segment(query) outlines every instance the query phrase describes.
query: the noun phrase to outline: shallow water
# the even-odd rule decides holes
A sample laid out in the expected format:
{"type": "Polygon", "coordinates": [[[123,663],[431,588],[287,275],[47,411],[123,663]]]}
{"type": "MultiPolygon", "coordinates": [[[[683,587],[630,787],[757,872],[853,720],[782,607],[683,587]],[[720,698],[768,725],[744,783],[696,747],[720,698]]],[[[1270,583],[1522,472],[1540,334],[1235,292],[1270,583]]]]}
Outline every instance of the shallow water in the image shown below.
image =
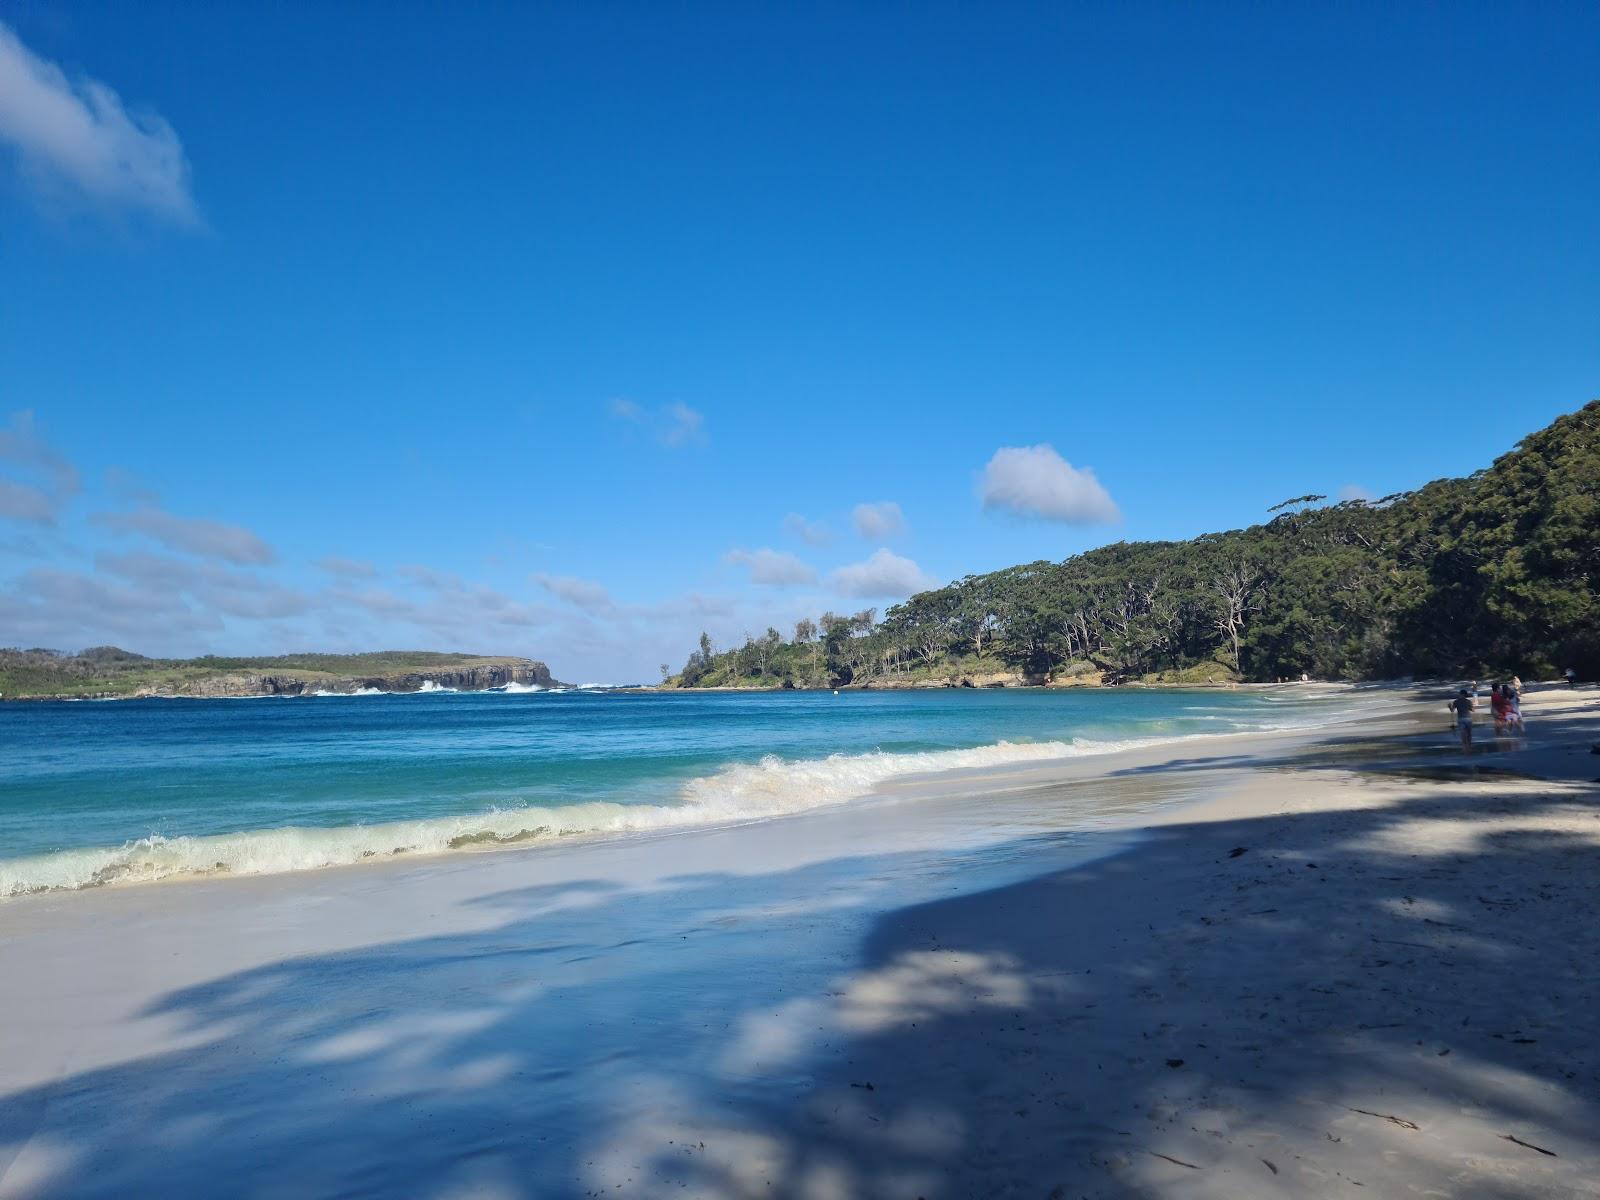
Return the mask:
{"type": "Polygon", "coordinates": [[[660,693],[597,691],[0,704],[0,895],[208,873],[267,874],[415,853],[470,849],[567,836],[600,836],[759,819],[855,800],[885,781],[906,774],[1091,754],[1143,742],[1317,723],[1350,702],[1291,691],[920,691],[916,692],[660,693]]]}

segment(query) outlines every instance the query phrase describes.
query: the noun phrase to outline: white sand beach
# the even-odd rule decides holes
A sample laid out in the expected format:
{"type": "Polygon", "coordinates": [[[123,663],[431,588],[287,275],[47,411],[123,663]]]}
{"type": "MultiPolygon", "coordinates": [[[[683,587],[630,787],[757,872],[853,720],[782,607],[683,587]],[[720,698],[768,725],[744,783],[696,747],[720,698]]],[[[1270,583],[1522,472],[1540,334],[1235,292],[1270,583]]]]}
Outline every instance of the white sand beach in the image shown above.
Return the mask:
{"type": "Polygon", "coordinates": [[[901,781],[854,805],[736,827],[246,879],[212,879],[20,897],[0,907],[0,1196],[855,1197],[1383,1196],[1564,1197],[1600,1195],[1600,757],[1600,692],[1543,690],[1528,696],[1529,737],[1464,759],[1448,731],[1443,696],[1403,704],[1385,692],[1373,718],[1317,731],[1211,738],[1041,765],[901,781]]]}

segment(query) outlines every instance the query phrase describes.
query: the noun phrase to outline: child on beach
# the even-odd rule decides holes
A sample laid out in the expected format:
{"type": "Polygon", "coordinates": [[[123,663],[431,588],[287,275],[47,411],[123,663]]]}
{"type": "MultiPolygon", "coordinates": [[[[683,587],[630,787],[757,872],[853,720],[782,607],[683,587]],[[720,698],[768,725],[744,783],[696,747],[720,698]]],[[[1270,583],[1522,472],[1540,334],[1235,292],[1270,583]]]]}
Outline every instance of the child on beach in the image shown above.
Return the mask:
{"type": "Polygon", "coordinates": [[[1497,736],[1504,736],[1507,732],[1512,706],[1507,691],[1508,685],[1495,684],[1491,691],[1491,710],[1497,736]]]}
{"type": "Polygon", "coordinates": [[[1454,715],[1455,724],[1460,736],[1463,752],[1469,756],[1472,752],[1472,713],[1475,707],[1475,702],[1471,689],[1463,687],[1449,706],[1454,715]]]}

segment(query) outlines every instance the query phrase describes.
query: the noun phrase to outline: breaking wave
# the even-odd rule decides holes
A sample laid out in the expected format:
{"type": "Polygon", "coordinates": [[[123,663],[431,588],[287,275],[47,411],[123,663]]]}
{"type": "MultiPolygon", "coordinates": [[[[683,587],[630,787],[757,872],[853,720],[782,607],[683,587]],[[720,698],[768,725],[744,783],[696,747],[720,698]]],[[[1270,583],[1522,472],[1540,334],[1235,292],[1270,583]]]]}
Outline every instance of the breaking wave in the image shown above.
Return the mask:
{"type": "Polygon", "coordinates": [[[266,875],[355,864],[400,856],[514,845],[577,836],[600,837],[761,820],[835,805],[863,797],[885,780],[912,774],[1007,765],[1101,753],[1170,739],[1140,739],[1120,742],[999,743],[974,749],[830,756],[822,759],[786,761],[770,756],[758,762],[733,764],[683,784],[678,802],[661,805],[594,802],[546,807],[521,807],[411,821],[332,827],[288,827],[206,836],[146,837],[115,847],[70,850],[0,861],[0,896],[207,875],[266,875]]]}

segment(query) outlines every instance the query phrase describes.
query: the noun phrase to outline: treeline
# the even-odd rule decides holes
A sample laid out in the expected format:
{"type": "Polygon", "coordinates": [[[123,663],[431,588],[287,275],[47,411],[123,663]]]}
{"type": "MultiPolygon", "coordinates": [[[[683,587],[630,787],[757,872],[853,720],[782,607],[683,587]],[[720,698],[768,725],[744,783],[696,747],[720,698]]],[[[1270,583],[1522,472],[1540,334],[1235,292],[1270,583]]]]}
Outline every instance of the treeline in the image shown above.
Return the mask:
{"type": "Polygon", "coordinates": [[[675,680],[679,685],[818,686],[931,678],[1002,668],[1035,683],[1092,671],[1112,682],[1148,677],[1327,678],[1360,679],[1518,672],[1532,678],[1572,666],[1591,678],[1600,668],[1600,400],[1530,436],[1484,471],[1376,500],[1327,504],[1325,496],[1307,495],[1279,504],[1268,523],[1180,542],[1117,543],[1058,562],[1042,561],[966,578],[891,607],[880,622],[873,611],[801,622],[787,639],[774,630],[718,654],[705,636],[675,680]]]}

